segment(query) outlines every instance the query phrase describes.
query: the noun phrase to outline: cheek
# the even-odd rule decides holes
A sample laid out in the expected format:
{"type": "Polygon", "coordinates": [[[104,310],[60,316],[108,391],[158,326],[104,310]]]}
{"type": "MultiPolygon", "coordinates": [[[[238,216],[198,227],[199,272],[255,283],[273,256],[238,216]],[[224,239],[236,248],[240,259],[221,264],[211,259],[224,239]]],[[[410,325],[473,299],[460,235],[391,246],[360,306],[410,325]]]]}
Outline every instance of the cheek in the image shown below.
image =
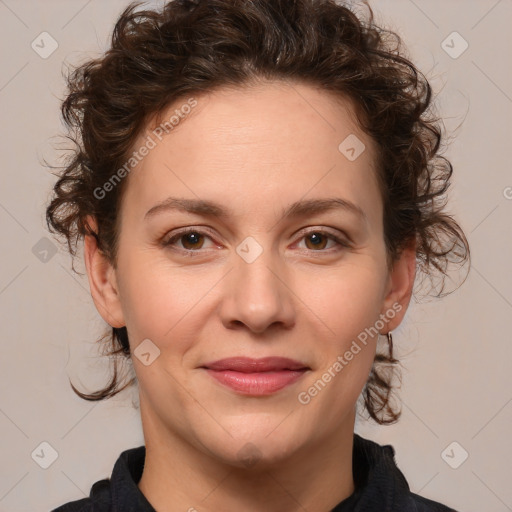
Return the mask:
{"type": "Polygon", "coordinates": [[[173,354],[179,355],[189,348],[205,319],[205,306],[208,302],[208,297],[224,272],[206,268],[179,266],[161,258],[150,258],[149,254],[141,252],[124,257],[123,264],[119,266],[122,278],[119,283],[122,307],[131,342],[136,345],[146,338],[152,340],[162,351],[172,344],[173,354]]]}
{"type": "MultiPolygon", "coordinates": [[[[119,267],[120,275],[119,284],[122,306],[126,324],[135,344],[146,338],[162,341],[172,339],[174,344],[190,338],[189,329],[197,332],[211,308],[208,304],[216,296],[216,301],[223,300],[218,295],[223,270],[206,265],[190,267],[171,264],[168,260],[157,258],[150,261],[149,255],[143,252],[133,253],[126,255],[119,267]]],[[[309,322],[316,323],[323,339],[348,340],[375,322],[380,310],[385,276],[378,262],[366,255],[352,255],[335,268],[297,268],[290,272],[288,299],[295,304],[297,322],[301,324],[304,318],[310,318],[309,322]]]]}
{"type": "Polygon", "coordinates": [[[316,279],[314,288],[309,287],[309,294],[305,296],[306,288],[301,293],[307,298],[306,302],[314,315],[308,314],[310,318],[314,319],[318,329],[323,333],[314,337],[317,368],[306,385],[301,389],[305,394],[301,403],[313,407],[321,417],[334,419],[339,412],[347,409],[348,405],[355,402],[367,379],[374,359],[377,337],[375,327],[380,315],[385,276],[381,272],[378,265],[344,267],[344,269],[334,274],[316,279]]]}
{"type": "Polygon", "coordinates": [[[308,380],[301,386],[294,400],[302,414],[303,429],[314,429],[318,434],[330,432],[336,432],[347,416],[351,414],[369,376],[375,356],[377,338],[372,334],[367,335],[364,329],[373,324],[375,317],[370,319],[368,314],[361,314],[357,317],[340,317],[334,329],[337,335],[334,343],[319,340],[322,354],[319,364],[308,380]],[[321,425],[318,424],[318,418],[321,418],[321,425]]]}
{"type": "Polygon", "coordinates": [[[161,337],[163,333],[171,329],[180,314],[183,307],[183,298],[178,280],[174,275],[171,282],[172,271],[165,272],[162,265],[155,265],[145,253],[129,254],[125,252],[122,261],[120,257],[118,269],[121,277],[118,281],[120,296],[125,322],[132,341],[136,344],[145,338],[156,339],[161,337]]]}
{"type": "Polygon", "coordinates": [[[330,272],[317,272],[315,276],[303,276],[299,279],[296,293],[319,319],[324,326],[327,337],[334,337],[338,342],[345,341],[352,337],[356,336],[367,327],[374,324],[379,315],[384,294],[385,276],[379,266],[374,264],[368,259],[367,264],[350,265],[346,264],[330,272]]]}

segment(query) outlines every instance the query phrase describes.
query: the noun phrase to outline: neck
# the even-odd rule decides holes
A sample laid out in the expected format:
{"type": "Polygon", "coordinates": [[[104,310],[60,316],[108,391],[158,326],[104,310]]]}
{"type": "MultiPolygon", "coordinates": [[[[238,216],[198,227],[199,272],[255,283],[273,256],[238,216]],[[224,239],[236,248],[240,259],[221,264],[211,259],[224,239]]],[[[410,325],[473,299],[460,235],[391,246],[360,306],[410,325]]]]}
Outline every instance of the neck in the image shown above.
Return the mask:
{"type": "Polygon", "coordinates": [[[354,414],[352,414],[333,436],[327,440],[323,439],[297,451],[284,460],[268,462],[262,460],[250,467],[239,467],[228,464],[198,449],[179,436],[158,428],[156,421],[143,420],[144,434],[146,441],[146,456],[144,470],[138,486],[147,499],[158,512],[194,512],[239,511],[297,512],[305,510],[328,512],[354,492],[352,465],[354,414]]]}

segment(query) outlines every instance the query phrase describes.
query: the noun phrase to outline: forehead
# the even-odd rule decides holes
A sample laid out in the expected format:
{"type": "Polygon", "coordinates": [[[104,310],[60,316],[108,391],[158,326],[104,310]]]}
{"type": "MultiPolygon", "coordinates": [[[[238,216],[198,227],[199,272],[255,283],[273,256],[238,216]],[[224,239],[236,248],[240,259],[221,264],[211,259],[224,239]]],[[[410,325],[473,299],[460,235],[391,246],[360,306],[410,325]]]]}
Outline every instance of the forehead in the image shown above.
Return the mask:
{"type": "Polygon", "coordinates": [[[296,200],[308,193],[308,189],[329,190],[338,182],[350,196],[356,188],[375,181],[375,148],[373,142],[359,127],[352,104],[347,100],[306,84],[271,82],[240,88],[220,88],[206,94],[185,96],[152,118],[133,147],[141,147],[151,139],[152,148],[130,173],[127,200],[148,206],[167,195],[202,198],[221,199],[230,191],[231,198],[259,195],[280,196],[285,200],[288,195],[296,200]],[[354,148],[359,154],[355,157],[346,151],[354,148]]]}
{"type": "Polygon", "coordinates": [[[311,146],[316,148],[322,140],[332,148],[339,138],[351,134],[356,134],[361,138],[365,138],[356,118],[354,103],[348,98],[306,83],[275,81],[267,81],[250,85],[222,87],[197,95],[184,96],[174,101],[172,105],[154,115],[146,127],[145,134],[156,131],[159,138],[185,130],[189,133],[178,142],[202,143],[217,142],[227,134],[231,143],[253,144],[271,142],[271,147],[278,148],[279,143],[287,143],[282,149],[287,149],[294,145],[301,149],[305,137],[311,141],[311,146]],[[197,137],[188,137],[193,130],[197,137]]]}

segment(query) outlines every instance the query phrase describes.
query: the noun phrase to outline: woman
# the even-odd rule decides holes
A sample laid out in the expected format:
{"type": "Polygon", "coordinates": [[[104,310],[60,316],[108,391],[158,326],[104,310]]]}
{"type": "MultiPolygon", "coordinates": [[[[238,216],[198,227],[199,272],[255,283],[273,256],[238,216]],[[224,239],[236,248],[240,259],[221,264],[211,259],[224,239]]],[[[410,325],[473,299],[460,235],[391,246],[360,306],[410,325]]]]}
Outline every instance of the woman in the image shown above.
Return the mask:
{"type": "Polygon", "coordinates": [[[116,23],[111,48],[103,57],[80,66],[69,78],[69,92],[61,111],[78,145],[58,181],[47,209],[48,228],[65,236],[74,257],[78,239],[84,236],[84,255],[93,301],[108,326],[114,377],[105,388],[89,395],[73,389],[86,400],[104,400],[137,382],[145,445],[122,452],[109,479],[95,483],[88,498],[63,505],[55,511],[356,511],[448,511],[454,509],[414,494],[395,463],[393,447],[379,445],[354,433],[356,406],[360,396],[370,417],[380,424],[394,423],[400,414],[392,405],[394,359],[392,333],[405,315],[419,271],[442,285],[450,262],[465,263],[470,251],[462,229],[443,209],[453,166],[439,154],[441,135],[434,119],[427,116],[432,94],[428,82],[400,52],[399,37],[374,26],[372,13],[366,21],[331,0],[174,0],[160,11],[127,9],[116,23]],[[121,383],[117,368],[119,355],[133,365],[132,380],[121,383]]]}

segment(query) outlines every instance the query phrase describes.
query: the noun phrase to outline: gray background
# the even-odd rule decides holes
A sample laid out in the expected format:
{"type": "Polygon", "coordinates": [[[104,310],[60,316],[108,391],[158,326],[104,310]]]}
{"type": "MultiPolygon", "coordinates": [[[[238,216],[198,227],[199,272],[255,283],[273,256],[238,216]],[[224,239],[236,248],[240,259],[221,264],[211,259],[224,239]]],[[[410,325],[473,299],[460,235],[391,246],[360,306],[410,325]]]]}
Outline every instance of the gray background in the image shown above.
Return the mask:
{"type": "MultiPolygon", "coordinates": [[[[511,257],[512,177],[509,161],[512,104],[511,43],[512,0],[372,0],[378,20],[401,34],[414,61],[432,81],[447,131],[454,139],[447,153],[455,168],[450,207],[469,237],[474,263],[467,282],[456,292],[442,300],[411,304],[404,323],[394,334],[405,370],[401,392],[404,413],[398,424],[386,427],[358,420],[355,431],[382,444],[393,444],[397,461],[413,491],[443,502],[461,511],[512,511],[511,461],[512,390],[510,384],[512,289],[511,257]],[[466,40],[469,48],[458,56],[466,40]],[[469,457],[460,465],[466,451],[469,457]]],[[[21,512],[45,511],[68,501],[85,497],[95,481],[109,476],[120,451],[143,444],[139,412],[132,406],[137,394],[129,391],[104,403],[83,402],[69,388],[68,375],[82,388],[94,389],[107,379],[108,366],[98,355],[95,343],[104,325],[93,305],[86,276],[78,277],[70,271],[70,256],[46,233],[44,207],[55,179],[42,164],[44,158],[55,164],[62,131],[58,103],[64,92],[63,63],[77,64],[106,50],[114,20],[128,2],[91,0],[42,1],[0,0],[1,51],[0,106],[2,113],[0,215],[2,264],[0,268],[1,389],[0,402],[0,511],[21,512]],[[50,443],[58,457],[46,470],[41,467],[41,448],[47,458],[51,451],[42,442],[50,443]],[[40,53],[52,49],[46,30],[59,47],[44,59],[30,46],[34,40],[40,53]]],[[[82,261],[76,267],[85,272],[82,261]]]]}

